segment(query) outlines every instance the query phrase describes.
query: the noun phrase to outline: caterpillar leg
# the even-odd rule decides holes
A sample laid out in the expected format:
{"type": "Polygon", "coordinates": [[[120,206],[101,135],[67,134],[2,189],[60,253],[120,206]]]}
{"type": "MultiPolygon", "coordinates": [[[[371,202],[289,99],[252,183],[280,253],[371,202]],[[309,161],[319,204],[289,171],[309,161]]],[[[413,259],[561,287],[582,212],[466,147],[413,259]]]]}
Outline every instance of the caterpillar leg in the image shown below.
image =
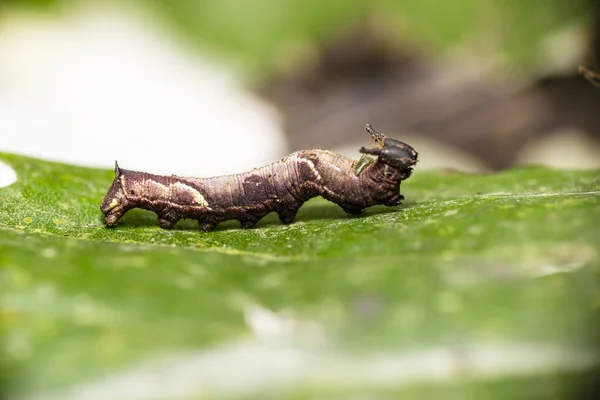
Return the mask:
{"type": "Polygon", "coordinates": [[[198,220],[200,229],[204,231],[205,232],[209,232],[213,230],[217,224],[213,222],[198,220]]]}
{"type": "Polygon", "coordinates": [[[257,223],[260,219],[264,217],[264,215],[251,214],[247,214],[242,217],[241,216],[238,220],[243,228],[248,229],[253,228],[257,223]]]}
{"type": "Polygon", "coordinates": [[[173,220],[159,217],[158,220],[159,226],[162,228],[166,229],[170,229],[177,223],[176,219],[175,221],[173,220]]]}
{"type": "Polygon", "coordinates": [[[395,195],[390,197],[385,203],[384,201],[384,205],[389,206],[398,206],[402,204],[401,201],[404,200],[404,196],[400,194],[395,194],[395,195]]]}
{"type": "Polygon", "coordinates": [[[363,209],[359,207],[349,206],[342,206],[343,210],[347,213],[353,215],[361,215],[363,209]]]}
{"type": "Polygon", "coordinates": [[[293,223],[295,219],[298,211],[303,203],[298,204],[281,206],[276,210],[280,220],[284,224],[288,224],[293,223]]]}
{"type": "Polygon", "coordinates": [[[104,222],[106,227],[111,227],[115,226],[124,213],[121,212],[111,211],[105,215],[104,222]]]}
{"type": "Polygon", "coordinates": [[[168,211],[161,213],[158,214],[158,222],[161,227],[165,229],[170,229],[178,222],[180,218],[171,210],[172,211],[168,211]]]}
{"type": "Polygon", "coordinates": [[[158,222],[160,226],[161,227],[165,229],[171,229],[178,221],[178,219],[171,218],[167,218],[160,216],[159,215],[158,222]]]}
{"type": "Polygon", "coordinates": [[[256,219],[242,219],[244,220],[239,220],[240,224],[241,224],[242,228],[246,229],[250,229],[254,227],[257,224],[258,220],[256,219]]]}
{"type": "Polygon", "coordinates": [[[104,222],[106,227],[111,227],[115,226],[123,215],[132,208],[126,204],[123,206],[117,206],[103,211],[105,214],[104,222]]]}

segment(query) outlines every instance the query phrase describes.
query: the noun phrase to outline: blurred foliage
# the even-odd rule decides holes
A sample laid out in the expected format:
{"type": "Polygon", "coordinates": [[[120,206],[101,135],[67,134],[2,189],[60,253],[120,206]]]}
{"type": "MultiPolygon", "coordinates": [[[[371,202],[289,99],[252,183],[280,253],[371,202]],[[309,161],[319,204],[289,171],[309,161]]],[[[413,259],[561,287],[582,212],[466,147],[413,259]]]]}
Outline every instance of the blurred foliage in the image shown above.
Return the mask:
{"type": "MultiPolygon", "coordinates": [[[[17,170],[18,182],[0,190],[0,257],[2,353],[3,367],[2,378],[16,389],[38,392],[91,378],[164,353],[203,349],[253,335],[245,321],[245,307],[253,304],[276,312],[283,310],[298,318],[320,324],[327,335],[327,346],[318,350],[349,354],[394,351],[441,346],[469,347],[472,343],[550,345],[595,354],[600,301],[600,261],[597,248],[600,235],[600,181],[598,171],[574,172],[528,167],[497,174],[475,176],[453,172],[417,172],[402,185],[407,204],[400,208],[373,207],[362,217],[348,217],[339,207],[317,198],[300,209],[297,222],[284,227],[273,214],[260,222],[257,229],[241,230],[235,222],[220,225],[216,231],[203,234],[192,221],[182,221],[170,232],[158,227],[155,214],[137,209],[129,212],[116,229],[103,228],[99,204],[113,178],[113,172],[71,166],[1,153],[0,158],[17,170]]],[[[426,398],[523,398],[567,398],[566,390],[579,380],[557,366],[556,370],[529,371],[527,376],[475,378],[459,374],[449,386],[389,387],[380,396],[426,398]]],[[[350,393],[348,388],[315,382],[283,396],[342,398],[350,393]]],[[[373,393],[367,387],[359,393],[373,393]]]]}
{"type": "MultiPolygon", "coordinates": [[[[591,0],[456,0],[450,3],[437,0],[330,0],[326,1],[312,0],[219,0],[212,1],[170,0],[136,1],[137,6],[152,9],[158,17],[170,22],[185,41],[204,49],[209,49],[229,59],[247,76],[266,76],[277,69],[291,65],[314,50],[314,46],[328,41],[352,28],[359,28],[366,20],[380,26],[396,37],[392,42],[426,54],[434,54],[460,44],[474,44],[481,47],[472,50],[492,53],[505,52],[520,67],[533,66],[538,61],[540,44],[549,33],[568,25],[585,23],[590,12],[591,0]]],[[[5,4],[61,8],[80,3],[67,0],[8,0],[5,4]]]]}

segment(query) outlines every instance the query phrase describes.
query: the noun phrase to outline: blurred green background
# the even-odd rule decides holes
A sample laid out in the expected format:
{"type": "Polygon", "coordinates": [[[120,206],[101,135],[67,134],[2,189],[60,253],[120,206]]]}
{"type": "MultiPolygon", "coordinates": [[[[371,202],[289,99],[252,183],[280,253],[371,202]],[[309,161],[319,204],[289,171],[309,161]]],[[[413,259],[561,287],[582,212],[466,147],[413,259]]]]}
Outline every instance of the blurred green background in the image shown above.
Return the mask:
{"type": "MultiPolygon", "coordinates": [[[[200,48],[213,50],[218,56],[229,58],[240,66],[249,77],[267,77],[279,68],[292,65],[306,54],[307,49],[329,40],[366,18],[372,18],[380,25],[397,36],[392,40],[417,49],[427,55],[435,55],[457,45],[482,46],[480,51],[505,54],[520,72],[539,67],[542,43],[552,34],[566,27],[575,26],[585,30],[593,15],[595,2],[591,0],[575,0],[567,2],[560,0],[457,0],[449,4],[435,0],[376,0],[332,0],[324,2],[315,0],[258,0],[254,1],[236,0],[210,1],[160,0],[111,2],[118,7],[135,8],[150,12],[169,27],[180,39],[200,48]]],[[[5,0],[1,3],[5,9],[30,8],[59,13],[95,1],[43,0],[5,0]]]]}

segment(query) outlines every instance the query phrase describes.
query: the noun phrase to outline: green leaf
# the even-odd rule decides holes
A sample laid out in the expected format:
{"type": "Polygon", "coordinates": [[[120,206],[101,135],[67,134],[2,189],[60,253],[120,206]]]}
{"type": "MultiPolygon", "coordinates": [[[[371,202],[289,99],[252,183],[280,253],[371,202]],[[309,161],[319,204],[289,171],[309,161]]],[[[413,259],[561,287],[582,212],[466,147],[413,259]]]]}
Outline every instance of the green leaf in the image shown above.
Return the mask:
{"type": "MultiPolygon", "coordinates": [[[[189,367],[202,385],[189,388],[186,399],[225,394],[230,386],[251,397],[346,398],[349,393],[415,398],[522,398],[565,398],[585,383],[589,372],[597,368],[600,354],[596,343],[600,301],[600,176],[598,171],[563,171],[530,167],[498,174],[469,175],[451,171],[416,172],[401,187],[407,201],[399,208],[373,207],[360,217],[350,217],[333,204],[317,198],[302,207],[296,223],[284,227],[270,215],[253,230],[241,230],[237,223],[222,224],[212,233],[199,232],[197,224],[185,220],[169,232],[158,227],[154,213],[131,210],[116,229],[104,228],[99,205],[113,178],[113,172],[65,165],[0,153],[0,158],[17,170],[18,182],[0,190],[0,259],[2,351],[2,385],[19,394],[61,398],[70,384],[89,388],[101,376],[107,387],[125,372],[155,364],[164,357],[175,357],[173,372],[189,367]],[[210,374],[220,365],[219,379],[210,374]]],[[[163,398],[176,397],[167,390],[163,398]]]]}
{"type": "Polygon", "coordinates": [[[539,68],[549,36],[566,28],[583,25],[591,13],[589,0],[561,0],[529,1],[519,0],[454,0],[451,7],[441,7],[439,0],[385,0],[376,2],[365,0],[330,0],[326,2],[315,0],[255,0],[250,8],[236,0],[222,0],[218,2],[191,2],[187,0],[154,0],[147,3],[156,9],[159,16],[171,21],[175,29],[181,32],[182,36],[203,50],[210,48],[235,60],[234,65],[242,65],[241,72],[254,79],[264,79],[280,68],[301,63],[302,58],[314,52],[314,48],[330,42],[352,28],[360,30],[365,20],[379,24],[394,42],[401,42],[409,48],[414,47],[422,54],[438,54],[467,45],[474,53],[501,54],[516,71],[531,71],[539,68]]]}

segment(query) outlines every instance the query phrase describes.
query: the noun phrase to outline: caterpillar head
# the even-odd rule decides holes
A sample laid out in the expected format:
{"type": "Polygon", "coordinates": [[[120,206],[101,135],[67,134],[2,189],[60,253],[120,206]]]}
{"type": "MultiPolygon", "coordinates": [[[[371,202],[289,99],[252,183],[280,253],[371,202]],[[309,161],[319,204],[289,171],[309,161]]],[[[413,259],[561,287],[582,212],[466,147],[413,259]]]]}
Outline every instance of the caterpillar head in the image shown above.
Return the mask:
{"type": "Polygon", "coordinates": [[[115,164],[115,177],[111,186],[100,207],[103,214],[105,214],[105,226],[113,226],[122,215],[131,208],[129,200],[124,187],[124,176],[116,161],[115,164]]]}
{"type": "Polygon", "coordinates": [[[401,179],[406,179],[412,173],[412,168],[418,161],[418,153],[409,145],[401,141],[389,138],[373,129],[368,123],[366,129],[376,143],[377,147],[371,148],[361,147],[359,151],[364,154],[368,154],[377,156],[379,161],[398,171],[403,178],[401,179]]]}

